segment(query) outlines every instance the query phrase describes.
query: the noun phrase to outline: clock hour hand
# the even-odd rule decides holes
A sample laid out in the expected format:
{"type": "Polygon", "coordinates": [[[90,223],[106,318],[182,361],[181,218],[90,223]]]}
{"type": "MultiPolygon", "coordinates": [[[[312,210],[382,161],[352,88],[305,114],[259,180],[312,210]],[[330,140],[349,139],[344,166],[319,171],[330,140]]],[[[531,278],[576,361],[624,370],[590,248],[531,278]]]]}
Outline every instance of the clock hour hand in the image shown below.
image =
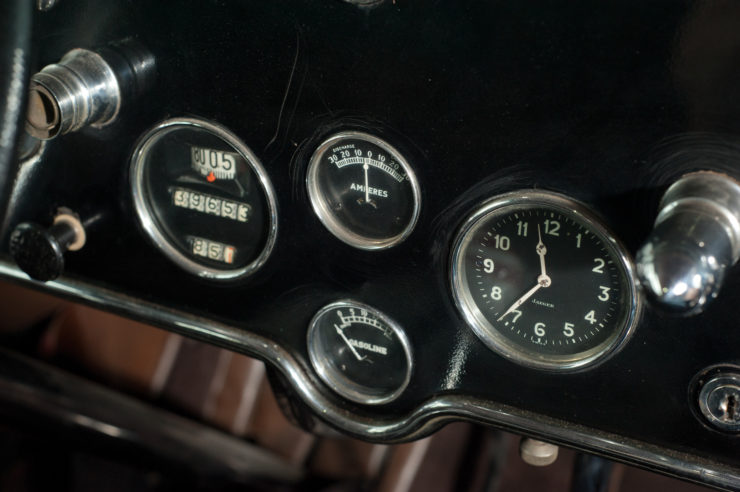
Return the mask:
{"type": "Polygon", "coordinates": [[[539,223],[537,227],[538,231],[538,243],[536,247],[536,252],[539,257],[540,262],[541,272],[537,279],[538,283],[542,285],[542,287],[548,287],[551,285],[551,281],[550,277],[546,274],[545,256],[547,252],[547,249],[542,240],[539,223]]]}
{"type": "Polygon", "coordinates": [[[545,262],[545,256],[547,252],[547,249],[542,240],[540,226],[538,223],[537,227],[538,233],[538,242],[536,246],[536,252],[539,257],[540,261],[541,272],[541,276],[547,276],[545,262]]]}

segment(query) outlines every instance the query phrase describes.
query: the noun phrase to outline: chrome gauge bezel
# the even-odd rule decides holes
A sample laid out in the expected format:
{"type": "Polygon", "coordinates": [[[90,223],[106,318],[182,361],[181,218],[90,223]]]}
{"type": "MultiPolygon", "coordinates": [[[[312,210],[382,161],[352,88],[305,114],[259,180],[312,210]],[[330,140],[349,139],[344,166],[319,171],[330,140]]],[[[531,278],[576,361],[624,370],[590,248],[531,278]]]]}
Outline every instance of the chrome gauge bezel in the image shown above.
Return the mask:
{"type": "Polygon", "coordinates": [[[537,369],[562,372],[579,370],[602,363],[622,349],[634,332],[642,307],[642,300],[634,270],[633,261],[623,245],[588,207],[581,203],[561,194],[542,190],[521,190],[490,198],[479,205],[462,224],[454,240],[450,260],[450,284],[454,302],[468,325],[485,345],[493,351],[518,364],[537,369]],[[578,219],[599,237],[614,259],[618,261],[626,282],[630,304],[619,321],[619,327],[612,336],[597,346],[579,353],[568,355],[543,355],[516,345],[507,339],[487,320],[474,300],[467,283],[465,268],[465,252],[476,233],[492,217],[504,215],[521,206],[537,206],[548,207],[578,219]]]}
{"type": "Polygon", "coordinates": [[[377,309],[366,304],[349,299],[341,299],[325,306],[316,313],[310,322],[307,334],[307,344],[309,359],[312,367],[322,381],[335,392],[347,399],[360,404],[377,405],[391,402],[400,396],[405,390],[410,382],[414,364],[412,354],[411,345],[404,331],[398,323],[377,309]],[[404,351],[407,362],[406,372],[401,385],[391,392],[384,394],[370,394],[363,390],[361,385],[352,383],[348,378],[344,377],[328,362],[320,344],[320,337],[318,336],[319,322],[324,315],[334,310],[344,308],[352,308],[360,310],[366,310],[389,327],[393,331],[404,351]]]}
{"type": "Polygon", "coordinates": [[[132,155],[130,163],[130,180],[134,207],[139,223],[148,237],[160,251],[183,270],[202,278],[223,281],[231,281],[244,278],[252,274],[266,262],[274,247],[276,241],[278,228],[276,195],[270,180],[259,159],[236,135],[219,124],[199,119],[182,117],[169,119],[158,124],[140,138],[132,155]],[[234,269],[221,269],[203,265],[187,257],[172,244],[157,221],[145,193],[144,173],[148,151],[163,137],[181,128],[195,128],[209,132],[224,141],[243,157],[257,177],[265,198],[269,215],[269,225],[265,244],[259,255],[250,263],[242,267],[234,269]]]}
{"type": "Polygon", "coordinates": [[[309,197],[313,210],[321,222],[336,238],[349,245],[362,250],[381,250],[390,248],[404,241],[413,231],[418,221],[421,208],[421,189],[416,175],[410,164],[397,149],[384,140],[368,133],[352,130],[334,134],[322,142],[313,153],[309,161],[306,178],[306,183],[309,197]],[[318,174],[321,161],[327,150],[343,139],[360,139],[375,145],[381,148],[393,157],[396,162],[400,164],[407,176],[412,190],[414,205],[412,216],[405,228],[398,234],[384,239],[370,238],[356,233],[342,223],[333,213],[319,184],[318,174]]]}

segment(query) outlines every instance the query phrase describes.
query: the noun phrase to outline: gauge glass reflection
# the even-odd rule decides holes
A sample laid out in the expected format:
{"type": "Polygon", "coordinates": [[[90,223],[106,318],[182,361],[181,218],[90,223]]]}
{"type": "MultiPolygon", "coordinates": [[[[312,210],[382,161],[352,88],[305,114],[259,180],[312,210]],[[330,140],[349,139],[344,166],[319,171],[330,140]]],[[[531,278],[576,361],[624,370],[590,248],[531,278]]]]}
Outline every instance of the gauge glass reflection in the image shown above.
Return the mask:
{"type": "Polygon", "coordinates": [[[213,279],[232,279],[245,277],[253,272],[265,262],[274,244],[277,226],[275,197],[271,184],[258,159],[244,144],[223,127],[206,121],[182,118],[164,122],[146,134],[140,141],[132,157],[131,178],[133,196],[138,218],[145,232],[160,250],[183,269],[200,276],[213,279]]]}
{"type": "Polygon", "coordinates": [[[368,250],[383,249],[396,245],[410,235],[417,221],[420,210],[420,189],[415,173],[406,159],[393,147],[383,140],[367,133],[349,131],[333,135],[322,143],[313,154],[308,167],[307,182],[309,197],[315,212],[326,228],[340,240],[357,248],[368,250]]]}
{"type": "Polygon", "coordinates": [[[344,300],[327,305],[316,314],[311,322],[307,337],[310,362],[322,380],[337,393],[355,402],[366,404],[379,404],[393,400],[401,394],[409,382],[412,365],[411,350],[405,334],[398,324],[372,307],[351,300],[344,300]]]}

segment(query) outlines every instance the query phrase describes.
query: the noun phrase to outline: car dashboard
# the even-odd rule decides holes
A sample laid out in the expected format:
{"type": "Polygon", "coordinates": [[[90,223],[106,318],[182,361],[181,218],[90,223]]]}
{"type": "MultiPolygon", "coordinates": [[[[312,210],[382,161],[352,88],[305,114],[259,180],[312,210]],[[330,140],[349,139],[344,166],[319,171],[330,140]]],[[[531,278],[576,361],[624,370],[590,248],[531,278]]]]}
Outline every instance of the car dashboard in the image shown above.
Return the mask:
{"type": "Polygon", "coordinates": [[[31,136],[22,137],[3,220],[0,273],[5,279],[110,311],[265,361],[292,417],[308,430],[326,426],[366,441],[389,443],[419,439],[458,419],[485,424],[719,488],[740,489],[740,417],[734,414],[735,390],[740,399],[739,333],[735,316],[740,283],[732,250],[712,272],[713,287],[689,308],[650,292],[651,269],[662,266],[648,254],[698,235],[712,247],[734,249],[713,221],[705,230],[674,228],[668,203],[675,194],[689,193],[688,215],[713,200],[740,217],[732,198],[740,172],[739,8],[731,2],[576,2],[394,1],[145,2],[63,0],[33,17],[30,108],[44,114],[25,123],[31,136]],[[95,120],[66,127],[65,106],[48,107],[65,72],[51,64],[78,71],[102,59],[117,79],[120,100],[95,120]],[[77,249],[66,239],[54,263],[37,243],[64,229],[62,215],[84,230],[84,245],[77,249]],[[712,385],[731,388],[723,403],[711,402],[712,385]],[[698,176],[702,189],[674,187],[698,176]],[[725,417],[711,420],[712,405],[724,405],[725,417]]]}

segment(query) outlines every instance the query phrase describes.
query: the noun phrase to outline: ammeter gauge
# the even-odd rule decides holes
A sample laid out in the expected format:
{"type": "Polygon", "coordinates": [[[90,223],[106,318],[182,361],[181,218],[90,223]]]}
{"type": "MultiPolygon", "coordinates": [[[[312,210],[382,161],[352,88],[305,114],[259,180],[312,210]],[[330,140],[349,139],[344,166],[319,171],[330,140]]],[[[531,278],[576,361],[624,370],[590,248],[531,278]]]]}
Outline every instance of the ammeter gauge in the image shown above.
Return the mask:
{"type": "Polygon", "coordinates": [[[369,306],[350,300],[342,300],[325,306],[312,319],[307,335],[309,357],[312,365],[322,380],[337,393],[350,400],[365,404],[379,404],[388,402],[399,396],[409,383],[412,367],[412,358],[409,342],[400,326],[383,314],[369,306]]]}
{"type": "Polygon", "coordinates": [[[420,210],[420,189],[415,173],[404,157],[393,147],[383,140],[370,134],[354,131],[348,131],[333,135],[322,143],[313,154],[307,170],[307,188],[314,211],[327,229],[339,239],[354,247],[367,250],[385,249],[397,244],[410,235],[417,221],[420,210]]]}
{"type": "Polygon", "coordinates": [[[272,186],[258,159],[247,146],[225,128],[210,122],[187,118],[179,118],[163,122],[145,134],[139,142],[132,156],[130,174],[134,204],[139,221],[146,234],[165,255],[186,271],[205,278],[223,280],[242,278],[252,273],[265,262],[274,245],[277,229],[276,202],[272,186]]]}
{"type": "Polygon", "coordinates": [[[456,303],[467,322],[481,340],[493,350],[518,363],[537,368],[556,370],[574,370],[602,361],[620,348],[632,333],[638,316],[640,304],[631,260],[622,246],[585,206],[560,194],[533,190],[526,190],[496,197],[483,204],[467,219],[454,243],[451,261],[451,286],[456,303]]]}

